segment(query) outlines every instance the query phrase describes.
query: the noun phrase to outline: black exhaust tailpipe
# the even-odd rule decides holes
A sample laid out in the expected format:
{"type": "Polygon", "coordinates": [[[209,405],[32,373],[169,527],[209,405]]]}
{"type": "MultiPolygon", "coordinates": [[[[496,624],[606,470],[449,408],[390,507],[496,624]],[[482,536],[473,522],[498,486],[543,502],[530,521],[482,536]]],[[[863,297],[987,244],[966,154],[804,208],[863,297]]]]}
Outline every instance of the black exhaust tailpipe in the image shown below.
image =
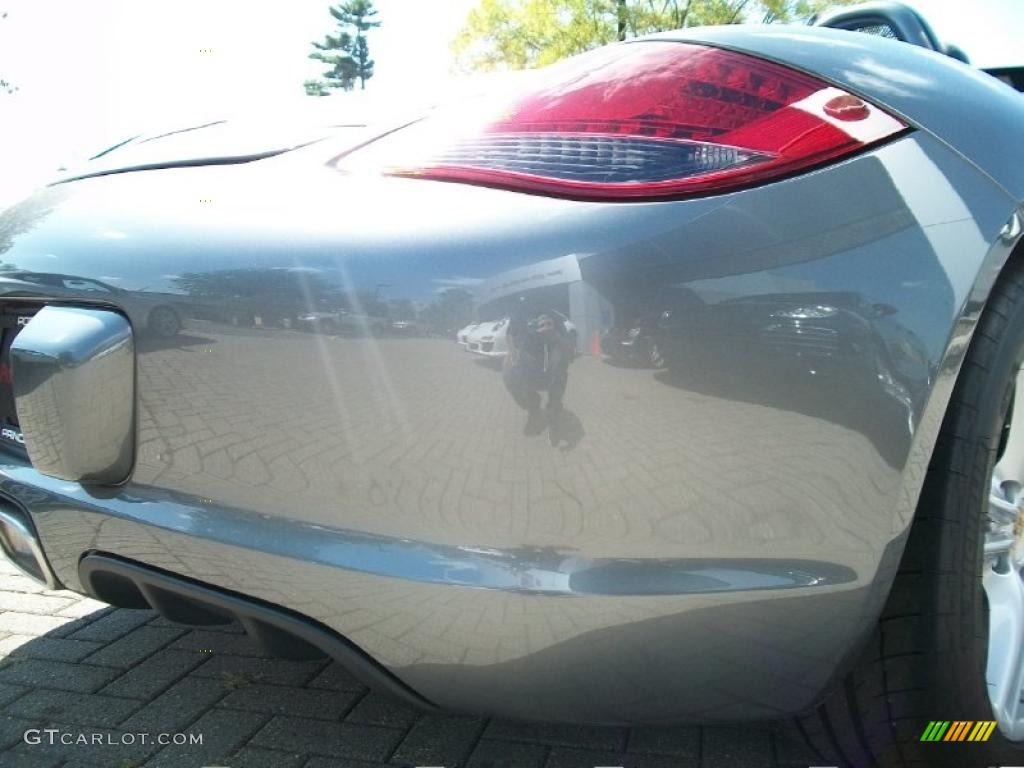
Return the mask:
{"type": "Polygon", "coordinates": [[[410,688],[353,643],[321,623],[290,610],[249,597],[108,554],[88,553],[79,562],[79,577],[89,596],[122,608],[151,608],[170,621],[191,626],[226,624],[237,621],[253,639],[272,655],[301,660],[331,657],[367,686],[387,693],[407,704],[423,710],[436,711],[437,707],[410,688]]]}

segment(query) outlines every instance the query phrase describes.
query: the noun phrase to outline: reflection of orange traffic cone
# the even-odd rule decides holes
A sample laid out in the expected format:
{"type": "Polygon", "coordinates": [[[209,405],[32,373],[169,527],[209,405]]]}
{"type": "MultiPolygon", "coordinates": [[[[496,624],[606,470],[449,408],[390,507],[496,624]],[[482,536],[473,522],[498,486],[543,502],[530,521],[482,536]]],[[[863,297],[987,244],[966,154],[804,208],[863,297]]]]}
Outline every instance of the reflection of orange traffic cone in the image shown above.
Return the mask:
{"type": "Polygon", "coordinates": [[[590,354],[595,357],[601,357],[601,340],[599,331],[595,330],[592,334],[590,346],[590,354]]]}

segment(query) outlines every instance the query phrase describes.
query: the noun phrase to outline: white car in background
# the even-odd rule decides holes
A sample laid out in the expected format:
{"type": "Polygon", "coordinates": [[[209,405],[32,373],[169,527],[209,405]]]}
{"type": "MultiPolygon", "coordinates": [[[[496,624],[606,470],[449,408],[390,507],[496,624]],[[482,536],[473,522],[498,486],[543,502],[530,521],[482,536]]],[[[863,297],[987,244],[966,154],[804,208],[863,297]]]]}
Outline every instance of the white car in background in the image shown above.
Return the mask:
{"type": "MultiPolygon", "coordinates": [[[[504,358],[509,352],[507,334],[510,321],[509,316],[498,319],[483,322],[459,332],[460,342],[463,332],[467,330],[465,345],[466,349],[470,352],[484,357],[496,359],[504,358]]],[[[561,319],[575,349],[577,343],[577,331],[575,325],[559,312],[550,311],[561,319]]]]}
{"type": "Polygon", "coordinates": [[[485,357],[498,359],[504,357],[508,353],[507,332],[510,318],[506,317],[487,321],[477,324],[468,334],[466,347],[469,352],[485,357]]]}
{"type": "Polygon", "coordinates": [[[457,332],[456,336],[457,344],[465,349],[468,345],[468,337],[470,333],[476,329],[479,324],[477,323],[472,323],[457,332]]]}

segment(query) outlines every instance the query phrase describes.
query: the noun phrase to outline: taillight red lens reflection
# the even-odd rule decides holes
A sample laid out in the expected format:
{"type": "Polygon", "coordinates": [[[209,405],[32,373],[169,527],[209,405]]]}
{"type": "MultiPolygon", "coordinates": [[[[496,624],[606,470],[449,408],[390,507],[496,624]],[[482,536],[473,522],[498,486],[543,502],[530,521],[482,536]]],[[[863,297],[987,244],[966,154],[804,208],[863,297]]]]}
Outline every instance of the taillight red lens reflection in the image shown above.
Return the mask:
{"type": "Polygon", "coordinates": [[[803,73],[747,55],[692,44],[654,41],[611,46],[544,69],[525,91],[483,116],[463,114],[453,121],[440,116],[425,121],[396,145],[385,140],[374,150],[389,174],[487,185],[558,196],[603,200],[660,199],[724,191],[772,180],[846,155],[901,132],[906,126],[877,107],[803,73]]]}

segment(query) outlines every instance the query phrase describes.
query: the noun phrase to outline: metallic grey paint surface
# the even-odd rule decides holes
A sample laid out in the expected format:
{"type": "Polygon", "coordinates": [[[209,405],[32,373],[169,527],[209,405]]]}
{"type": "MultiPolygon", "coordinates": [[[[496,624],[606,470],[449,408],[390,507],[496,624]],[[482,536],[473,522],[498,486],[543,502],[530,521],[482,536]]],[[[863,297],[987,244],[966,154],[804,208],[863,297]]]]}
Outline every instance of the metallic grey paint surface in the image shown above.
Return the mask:
{"type": "Polygon", "coordinates": [[[32,464],[39,472],[62,479],[93,484],[116,485],[126,480],[133,472],[135,435],[135,351],[131,328],[125,316],[109,310],[51,306],[43,307],[20,332],[10,348],[14,399],[32,464]]]}
{"type": "MultiPolygon", "coordinates": [[[[427,699],[446,707],[532,718],[621,723],[773,717],[812,705],[851,658],[885,601],[956,370],[987,292],[1021,233],[1011,171],[994,180],[948,147],[953,128],[940,141],[922,130],[823,170],[734,194],[677,202],[601,205],[426,181],[346,177],[324,164],[339,150],[328,142],[246,165],[126,173],[54,186],[7,213],[0,226],[15,233],[0,259],[19,270],[101,276],[127,291],[180,291],[195,315],[176,339],[137,338],[138,448],[134,475],[122,488],[83,486],[44,476],[12,455],[0,468],[0,490],[30,507],[54,571],[73,589],[82,552],[107,551],[292,608],[341,632],[427,699]],[[283,321],[315,310],[322,279],[339,282],[350,295],[432,304],[438,288],[469,286],[495,306],[520,292],[563,303],[579,338],[557,431],[530,437],[498,370],[439,334],[329,334],[298,330],[283,321]],[[663,307],[673,319],[662,331],[669,363],[663,370],[611,365],[593,343],[617,315],[663,307]]],[[[782,57],[780,33],[704,32],[700,34],[782,57]]],[[[921,124],[938,116],[938,109],[906,97],[900,105],[921,124]]],[[[802,48],[786,55],[811,66],[802,48]]]]}

